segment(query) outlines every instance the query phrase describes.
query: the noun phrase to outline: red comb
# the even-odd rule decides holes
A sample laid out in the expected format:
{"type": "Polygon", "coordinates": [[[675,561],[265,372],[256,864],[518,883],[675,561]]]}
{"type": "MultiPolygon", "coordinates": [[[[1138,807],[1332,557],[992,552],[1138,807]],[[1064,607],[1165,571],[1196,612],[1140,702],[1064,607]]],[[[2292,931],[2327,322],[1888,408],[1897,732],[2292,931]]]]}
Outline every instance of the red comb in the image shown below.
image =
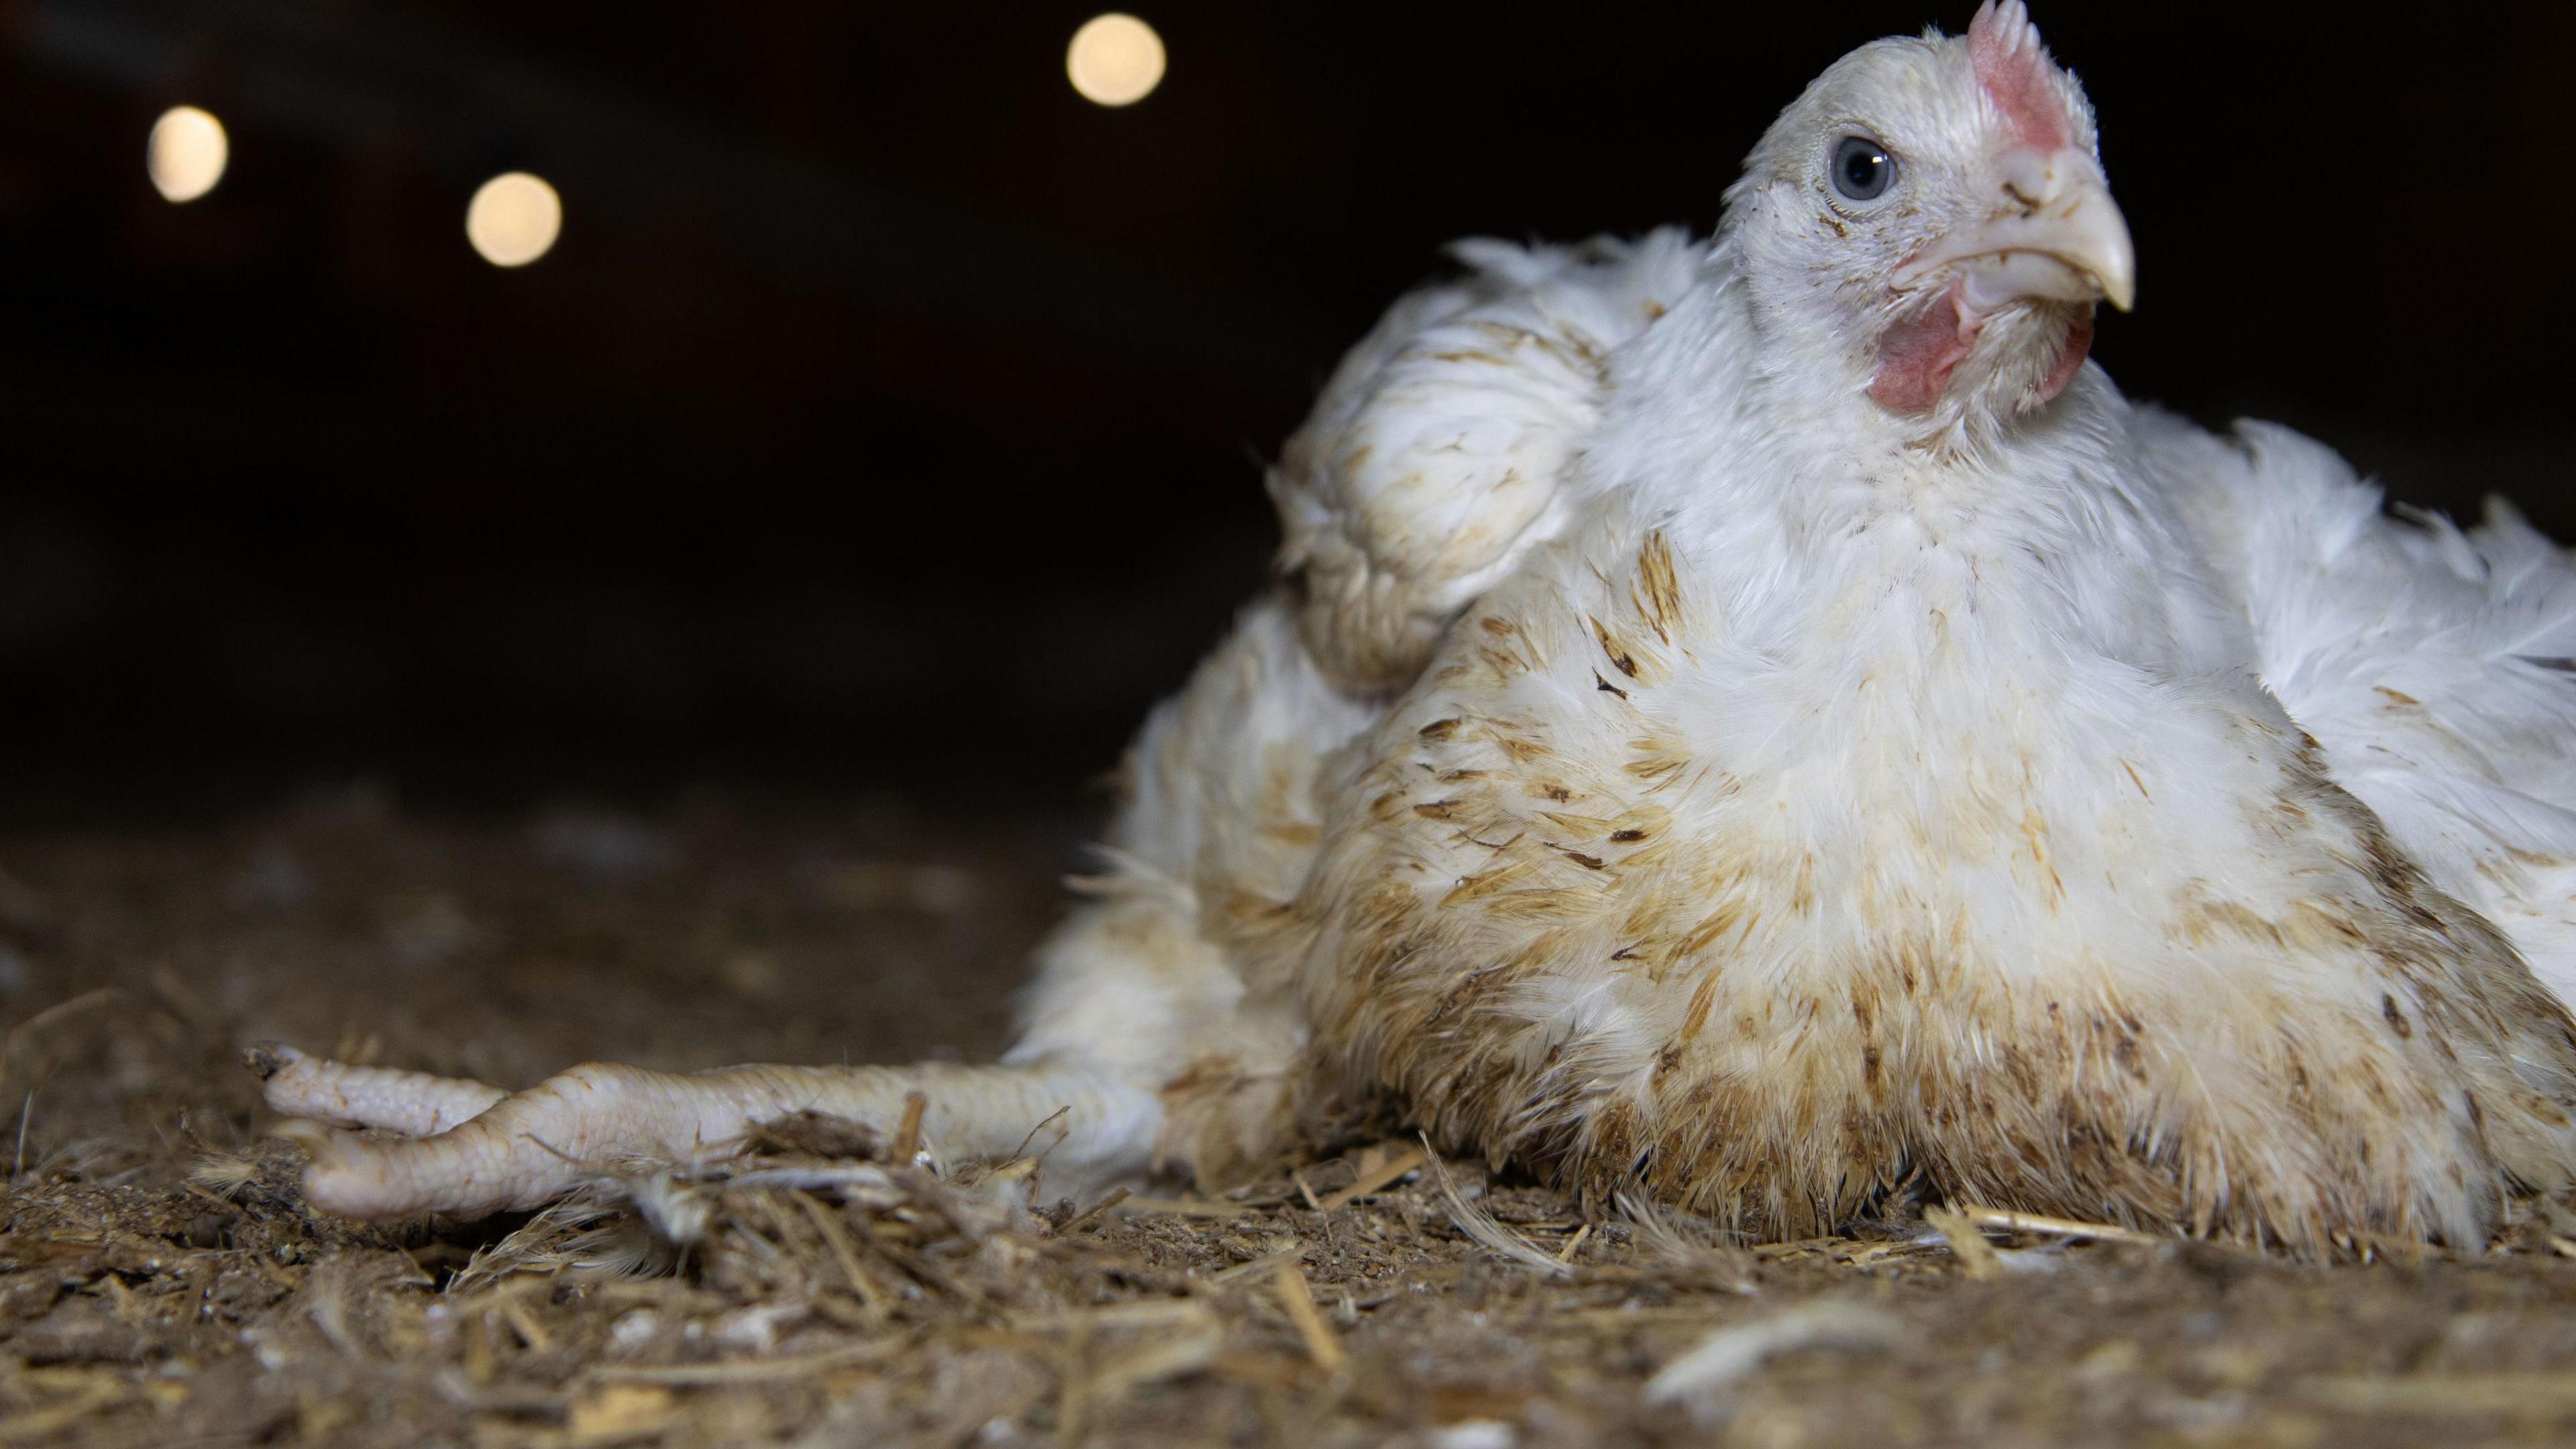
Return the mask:
{"type": "Polygon", "coordinates": [[[2050,57],[2021,0],[1984,0],[1967,31],[1967,43],[1977,81],[2020,141],[2038,150],[2055,151],[2070,143],[2065,103],[2052,82],[2050,57]]]}

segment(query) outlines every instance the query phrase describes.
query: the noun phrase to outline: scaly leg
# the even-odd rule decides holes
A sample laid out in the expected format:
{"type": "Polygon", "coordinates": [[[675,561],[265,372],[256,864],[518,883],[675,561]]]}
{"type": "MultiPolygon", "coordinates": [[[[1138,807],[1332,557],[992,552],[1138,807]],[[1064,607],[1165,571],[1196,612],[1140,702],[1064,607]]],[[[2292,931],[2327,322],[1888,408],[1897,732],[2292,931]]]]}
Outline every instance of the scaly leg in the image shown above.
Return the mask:
{"type": "Polygon", "coordinates": [[[286,1116],[420,1133],[407,1140],[368,1140],[335,1131],[316,1140],[304,1180],[307,1199],[316,1208],[356,1218],[389,1218],[430,1210],[468,1218],[541,1206],[607,1168],[638,1157],[701,1162],[734,1154],[755,1128],[808,1110],[854,1120],[891,1135],[911,1092],[925,1094],[924,1137],[960,1157],[1007,1157],[1060,1111],[1065,1134],[1047,1157],[1052,1170],[1081,1179],[1138,1175],[1147,1170],[1164,1111],[1157,1093],[1096,1069],[1063,1066],[985,1067],[927,1064],[904,1068],[747,1066],[686,1075],[607,1064],[580,1065],[522,1093],[506,1095],[480,1083],[342,1064],[274,1050],[252,1064],[267,1069],[269,1105],[286,1116]]]}

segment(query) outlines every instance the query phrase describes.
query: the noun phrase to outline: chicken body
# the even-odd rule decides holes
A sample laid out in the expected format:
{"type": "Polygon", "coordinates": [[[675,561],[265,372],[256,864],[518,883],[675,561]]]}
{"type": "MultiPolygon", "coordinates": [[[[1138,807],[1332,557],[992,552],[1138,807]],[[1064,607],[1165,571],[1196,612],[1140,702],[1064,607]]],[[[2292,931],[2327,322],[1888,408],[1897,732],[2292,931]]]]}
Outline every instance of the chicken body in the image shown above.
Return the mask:
{"type": "Polygon", "coordinates": [[[748,1069],[687,1079],[593,1067],[508,1100],[295,1058],[271,1076],[271,1101],[292,1115],[438,1131],[406,1144],[330,1138],[307,1181],[317,1203],[361,1214],[530,1206],[577,1180],[586,1154],[723,1147],[762,1117],[811,1106],[877,1121],[926,1086],[933,1134],[954,1154],[1010,1152],[1052,1104],[1075,1107],[1055,1167],[1096,1178],[1178,1167],[1215,1180],[1272,1155],[1332,1104],[1385,1099],[1446,1147],[1524,1163],[1602,1202],[1638,1190],[1761,1235],[1826,1230],[1907,1174],[1995,1205],[2321,1250],[2336,1231],[2482,1242],[2509,1192],[2576,1181],[2576,865],[2575,570],[2510,517],[2472,534],[2393,522],[2331,453],[2276,429],[2219,438],[2127,402],[2086,355],[2096,297],[2126,304],[2134,265],[2093,152],[2091,112],[2018,11],[1988,5],[1966,37],[1880,41],[1820,77],[1757,148],[1715,239],[1464,250],[1472,274],[1406,298],[1344,364],[1274,475],[1289,568],[1138,739],[1098,891],[1041,950],[1021,1044],[993,1069],[748,1069]],[[417,1105],[433,1098],[482,1112],[459,1127],[417,1105]]]}

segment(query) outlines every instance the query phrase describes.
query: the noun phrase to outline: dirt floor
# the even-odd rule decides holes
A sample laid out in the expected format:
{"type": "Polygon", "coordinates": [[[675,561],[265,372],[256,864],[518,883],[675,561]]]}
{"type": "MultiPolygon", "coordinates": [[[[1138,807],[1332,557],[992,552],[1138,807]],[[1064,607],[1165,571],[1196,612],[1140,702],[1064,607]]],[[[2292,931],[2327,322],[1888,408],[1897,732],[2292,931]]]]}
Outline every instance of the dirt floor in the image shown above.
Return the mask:
{"type": "Polygon", "coordinates": [[[702,792],[635,814],[558,807],[460,823],[359,785],[208,825],[124,831],[20,830],[0,842],[0,1095],[19,1118],[0,1249],[0,1445],[1423,1444],[2332,1444],[2576,1441],[2576,1217],[2543,1205],[2486,1255],[2363,1253],[2374,1261],[2311,1269],[2207,1245],[2081,1242],[1898,1213],[1828,1241],[1743,1247],[1663,1219],[1584,1222],[1565,1199],[1462,1163],[1422,1164],[1405,1138],[1359,1143],[1230,1198],[1058,1204],[1027,1165],[953,1177],[833,1157],[820,1132],[785,1133],[744,1169],[712,1180],[635,1179],[539,1217],[362,1228],[307,1213],[296,1190],[297,1149],[268,1137],[241,1049],[265,1040],[517,1085],[592,1056],[663,1066],[989,1055],[1001,1044],[1020,955],[1052,918],[1082,819],[867,796],[784,803],[702,792]]]}

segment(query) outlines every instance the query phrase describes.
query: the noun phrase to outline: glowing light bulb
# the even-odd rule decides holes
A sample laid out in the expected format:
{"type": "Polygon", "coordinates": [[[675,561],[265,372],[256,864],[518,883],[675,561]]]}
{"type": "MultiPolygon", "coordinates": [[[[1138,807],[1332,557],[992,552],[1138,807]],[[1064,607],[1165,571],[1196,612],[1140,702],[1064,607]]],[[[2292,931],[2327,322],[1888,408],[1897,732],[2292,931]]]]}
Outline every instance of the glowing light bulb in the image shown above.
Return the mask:
{"type": "Polygon", "coordinates": [[[559,236],[563,212],[558,192],[543,179],[525,172],[510,172],[490,179],[477,190],[468,207],[465,232],[477,253],[495,266],[516,267],[530,263],[547,254],[559,236]]]}
{"type": "Polygon", "coordinates": [[[1139,101],[1156,89],[1166,70],[1166,51],[1158,34],[1144,21],[1123,13],[1106,13],[1089,20],[1077,30],[1067,50],[1066,67],[1072,86],[1085,98],[1102,106],[1119,107],[1139,101]]]}
{"type": "Polygon", "coordinates": [[[228,137],[221,123],[207,111],[193,106],[177,106],[161,114],[151,129],[147,142],[146,171],[154,187],[171,203],[185,203],[199,198],[213,190],[226,170],[229,151],[228,137]]]}

